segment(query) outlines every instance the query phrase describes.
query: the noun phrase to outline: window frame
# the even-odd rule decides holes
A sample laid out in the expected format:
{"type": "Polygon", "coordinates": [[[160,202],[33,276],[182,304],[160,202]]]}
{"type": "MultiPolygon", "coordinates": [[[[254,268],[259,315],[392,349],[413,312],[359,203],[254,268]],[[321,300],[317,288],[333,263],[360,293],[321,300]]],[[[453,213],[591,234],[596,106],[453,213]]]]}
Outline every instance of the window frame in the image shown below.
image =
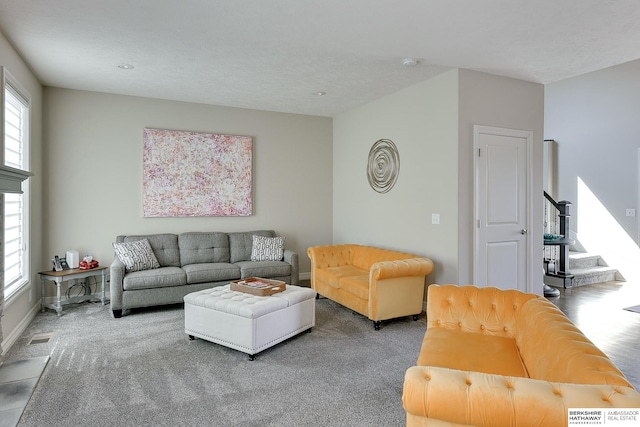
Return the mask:
{"type": "MultiPolygon", "coordinates": [[[[2,88],[0,95],[0,133],[2,137],[2,143],[0,153],[0,163],[5,165],[5,115],[7,99],[5,94],[8,89],[27,110],[25,119],[26,123],[24,131],[22,150],[23,163],[20,169],[28,171],[30,164],[31,133],[32,114],[31,95],[9,72],[5,67],[1,67],[1,75],[2,88]]],[[[2,245],[3,287],[5,303],[5,308],[9,306],[13,299],[20,295],[31,285],[31,272],[30,225],[31,190],[29,180],[25,180],[22,184],[23,195],[22,206],[22,260],[23,266],[21,279],[6,287],[4,282],[5,252],[6,244],[2,245]]],[[[4,240],[5,197],[2,193],[0,210],[3,226],[2,231],[4,240]]]]}

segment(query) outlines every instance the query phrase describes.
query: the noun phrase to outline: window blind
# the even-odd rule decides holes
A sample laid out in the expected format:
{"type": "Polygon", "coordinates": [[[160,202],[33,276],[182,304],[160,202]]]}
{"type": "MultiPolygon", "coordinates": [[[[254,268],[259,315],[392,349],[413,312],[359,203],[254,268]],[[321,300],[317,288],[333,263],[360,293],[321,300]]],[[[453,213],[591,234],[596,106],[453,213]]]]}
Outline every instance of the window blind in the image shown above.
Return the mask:
{"type": "MultiPolygon", "coordinates": [[[[14,194],[8,193],[4,194],[4,279],[5,293],[8,295],[22,284],[28,281],[26,246],[25,240],[26,234],[25,201],[26,193],[20,194],[14,194]]],[[[4,165],[20,169],[27,169],[25,152],[28,142],[29,120],[29,102],[9,80],[5,82],[4,130],[4,165]]]]}

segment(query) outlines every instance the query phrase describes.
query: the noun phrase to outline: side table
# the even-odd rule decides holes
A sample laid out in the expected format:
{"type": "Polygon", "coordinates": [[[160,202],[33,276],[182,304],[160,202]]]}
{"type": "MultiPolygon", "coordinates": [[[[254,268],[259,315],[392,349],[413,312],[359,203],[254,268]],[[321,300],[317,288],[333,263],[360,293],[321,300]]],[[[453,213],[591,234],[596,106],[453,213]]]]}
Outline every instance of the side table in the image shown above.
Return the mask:
{"type": "Polygon", "coordinates": [[[41,276],[42,295],[41,302],[41,312],[45,312],[45,308],[50,308],[56,311],[57,315],[60,316],[62,312],[62,306],[68,304],[91,300],[98,300],[105,304],[105,289],[106,275],[108,267],[104,266],[100,266],[90,269],[73,269],[57,271],[45,271],[37,273],[41,276]],[[85,295],[77,296],[61,301],[61,284],[66,281],[85,278],[94,276],[101,276],[101,298],[94,295],[85,295]],[[56,304],[45,304],[45,284],[47,280],[55,282],[57,289],[56,300],[56,304]]]}

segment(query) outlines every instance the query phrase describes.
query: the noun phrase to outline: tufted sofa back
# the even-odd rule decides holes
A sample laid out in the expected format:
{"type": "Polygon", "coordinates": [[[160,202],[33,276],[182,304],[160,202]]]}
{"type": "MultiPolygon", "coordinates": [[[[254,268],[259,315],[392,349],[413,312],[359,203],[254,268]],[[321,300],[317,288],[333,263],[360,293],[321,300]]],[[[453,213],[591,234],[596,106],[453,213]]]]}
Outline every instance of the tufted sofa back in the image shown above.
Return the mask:
{"type": "Polygon", "coordinates": [[[319,269],[324,269],[334,267],[340,267],[352,264],[353,247],[357,245],[345,244],[340,245],[331,245],[310,247],[307,252],[312,261],[312,268],[319,269]]]}
{"type": "Polygon", "coordinates": [[[227,233],[215,232],[186,232],[178,235],[178,243],[180,251],[180,260],[182,266],[191,264],[204,263],[229,263],[230,257],[229,238],[227,233]]]}
{"type": "Polygon", "coordinates": [[[370,270],[373,265],[379,262],[400,260],[417,258],[419,256],[411,254],[368,246],[353,244],[343,244],[339,245],[319,246],[315,248],[327,249],[331,250],[314,250],[314,248],[309,248],[308,252],[310,257],[314,254],[313,261],[313,268],[323,269],[333,267],[340,267],[348,265],[352,265],[363,270],[370,270]]]}
{"type": "Polygon", "coordinates": [[[428,327],[441,328],[513,338],[516,336],[517,318],[526,302],[539,297],[515,290],[503,290],[493,287],[480,288],[475,286],[431,285],[428,287],[427,308],[427,319],[428,327]]]}
{"type": "Polygon", "coordinates": [[[602,384],[631,386],[624,376],[605,354],[592,343],[555,305],[543,298],[537,298],[526,303],[519,312],[516,325],[516,343],[518,347],[523,361],[531,378],[555,382],[582,384],[602,384]]]}
{"type": "Polygon", "coordinates": [[[419,257],[416,255],[368,246],[350,245],[352,266],[353,265],[364,270],[370,270],[372,266],[376,263],[384,261],[393,261],[419,257]]]}
{"type": "Polygon", "coordinates": [[[224,233],[218,232],[186,232],[179,235],[169,233],[141,235],[120,235],[116,237],[116,242],[127,242],[148,239],[154,253],[161,267],[172,266],[179,266],[195,263],[229,262],[248,261],[251,257],[253,235],[268,237],[275,237],[276,233],[272,230],[255,230],[257,231],[224,233]]]}

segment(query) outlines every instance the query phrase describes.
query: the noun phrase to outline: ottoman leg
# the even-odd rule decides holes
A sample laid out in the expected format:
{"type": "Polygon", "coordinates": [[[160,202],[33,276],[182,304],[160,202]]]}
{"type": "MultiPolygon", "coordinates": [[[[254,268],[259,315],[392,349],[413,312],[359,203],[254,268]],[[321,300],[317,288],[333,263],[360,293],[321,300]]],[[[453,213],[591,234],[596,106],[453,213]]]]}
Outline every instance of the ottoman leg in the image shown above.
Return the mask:
{"type": "Polygon", "coordinates": [[[254,361],[255,359],[255,355],[249,355],[249,361],[254,361]]]}
{"type": "Polygon", "coordinates": [[[191,341],[195,340],[195,337],[192,335],[188,335],[188,339],[191,341]]]}
{"type": "Polygon", "coordinates": [[[380,330],[381,321],[373,321],[375,331],[380,330]]]}

